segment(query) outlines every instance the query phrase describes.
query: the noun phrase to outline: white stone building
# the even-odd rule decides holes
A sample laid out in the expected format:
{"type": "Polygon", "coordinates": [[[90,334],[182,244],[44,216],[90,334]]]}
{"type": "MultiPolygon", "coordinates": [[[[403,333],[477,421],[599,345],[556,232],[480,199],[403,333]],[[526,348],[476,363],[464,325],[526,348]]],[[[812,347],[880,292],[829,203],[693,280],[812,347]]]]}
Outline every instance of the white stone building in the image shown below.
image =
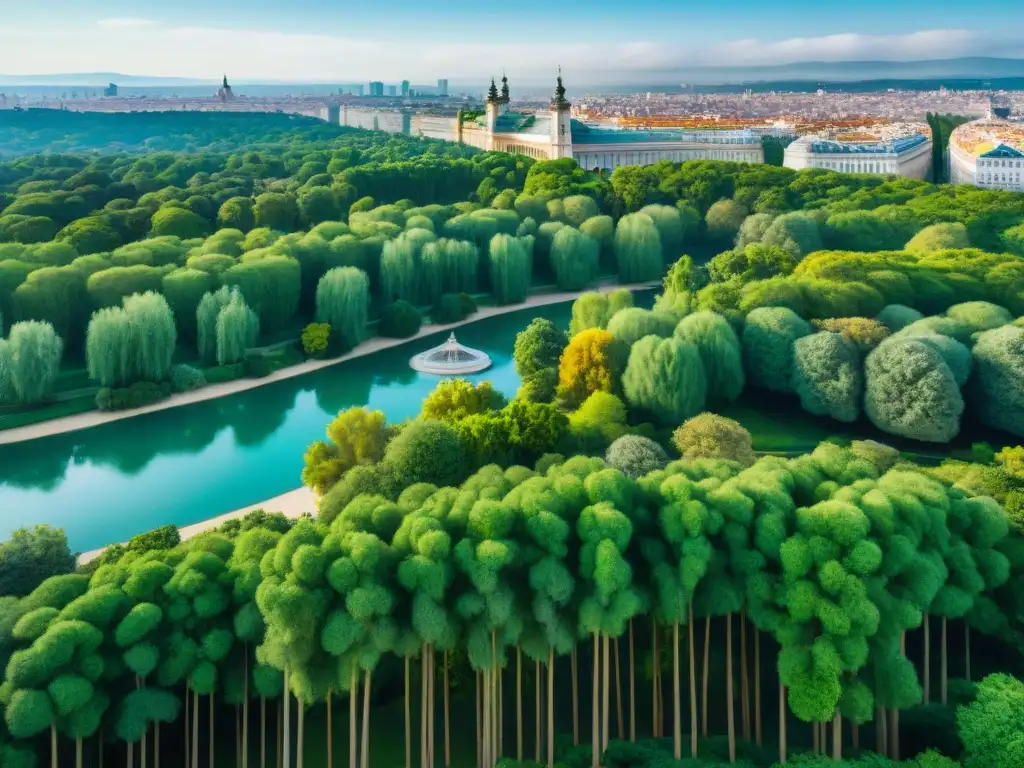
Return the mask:
{"type": "Polygon", "coordinates": [[[931,177],[932,159],[932,142],[930,136],[922,132],[882,139],[844,141],[841,136],[834,138],[818,135],[804,136],[786,146],[783,166],[797,170],[812,168],[822,168],[842,173],[891,174],[917,179],[927,179],[931,177]]]}
{"type": "Polygon", "coordinates": [[[765,160],[760,135],[749,130],[691,131],[671,129],[630,130],[586,123],[573,119],[560,74],[548,111],[532,113],[513,112],[509,108],[508,79],[503,77],[500,95],[493,80],[484,114],[471,120],[459,120],[457,131],[459,141],[478,148],[526,155],[540,160],[572,158],[585,170],[612,169],[621,165],[644,165],[663,160],[680,161],[699,159],[709,159],[756,163],[765,160]]]}
{"type": "Polygon", "coordinates": [[[1024,124],[995,117],[988,117],[958,126],[951,134],[949,144],[950,182],[956,184],[969,184],[983,188],[1016,191],[1024,191],[1024,124]]]}

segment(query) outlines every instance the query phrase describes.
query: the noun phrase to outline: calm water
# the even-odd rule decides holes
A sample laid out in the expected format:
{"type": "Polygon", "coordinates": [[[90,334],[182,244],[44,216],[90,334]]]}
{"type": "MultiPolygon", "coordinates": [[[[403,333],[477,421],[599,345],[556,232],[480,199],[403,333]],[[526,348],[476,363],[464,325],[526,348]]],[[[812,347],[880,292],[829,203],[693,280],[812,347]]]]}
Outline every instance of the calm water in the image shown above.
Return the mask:
{"type": "MultiPolygon", "coordinates": [[[[391,422],[417,415],[423,399],[441,378],[415,372],[407,365],[410,356],[442,342],[447,331],[305,375],[222,398],[135,417],[84,430],[0,447],[0,541],[17,528],[42,523],[65,528],[72,550],[85,551],[170,523],[183,526],[267,499],[300,486],[303,452],[309,443],[323,437],[326,424],[339,410],[359,404],[383,411],[391,422]]],[[[511,359],[515,335],[534,317],[546,317],[562,328],[568,328],[571,302],[523,310],[480,321],[457,330],[459,341],[490,354],[494,366],[467,379],[490,380],[501,393],[512,396],[520,383],[511,359]]]]}

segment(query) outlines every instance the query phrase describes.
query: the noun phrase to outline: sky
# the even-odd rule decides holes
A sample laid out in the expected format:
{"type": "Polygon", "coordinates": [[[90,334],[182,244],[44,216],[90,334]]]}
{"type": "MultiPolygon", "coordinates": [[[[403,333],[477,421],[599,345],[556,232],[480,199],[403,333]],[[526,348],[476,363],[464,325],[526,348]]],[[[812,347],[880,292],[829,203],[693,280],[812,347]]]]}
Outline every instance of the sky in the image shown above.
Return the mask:
{"type": "Polygon", "coordinates": [[[212,80],[227,72],[234,81],[359,82],[369,80],[431,82],[443,76],[455,82],[473,82],[507,69],[512,79],[546,78],[560,64],[574,81],[607,82],[609,77],[640,80],[646,72],[673,70],[696,65],[751,66],[811,61],[913,60],[975,55],[1020,57],[1024,51],[1024,5],[1016,0],[991,0],[983,5],[949,0],[861,0],[838,11],[830,0],[727,0],[723,2],[684,0],[519,0],[503,3],[463,0],[286,0],[132,0],[0,0],[0,75],[102,72],[212,80]]]}

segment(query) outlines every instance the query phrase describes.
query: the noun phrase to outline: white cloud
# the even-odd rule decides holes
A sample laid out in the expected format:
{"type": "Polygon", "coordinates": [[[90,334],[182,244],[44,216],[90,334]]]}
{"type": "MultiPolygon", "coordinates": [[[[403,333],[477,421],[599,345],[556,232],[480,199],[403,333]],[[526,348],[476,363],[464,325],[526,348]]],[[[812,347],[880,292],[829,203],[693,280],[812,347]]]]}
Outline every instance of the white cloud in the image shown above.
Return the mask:
{"type": "Polygon", "coordinates": [[[38,44],[44,33],[22,30],[0,49],[0,73],[108,71],[217,80],[223,71],[234,81],[359,82],[374,79],[428,82],[439,77],[479,82],[506,69],[513,82],[549,81],[560,64],[571,83],[635,81],[648,73],[661,73],[701,66],[752,66],[814,61],[866,61],[927,59],[971,55],[1018,56],[1024,34],[1013,31],[1004,34],[961,29],[927,30],[895,35],[840,34],[772,40],[742,39],[706,47],[685,39],[672,43],[637,40],[614,43],[573,42],[479,43],[433,36],[429,41],[355,37],[310,33],[303,34],[258,30],[160,26],[147,19],[123,18],[100,21],[101,30],[93,37],[83,37],[74,30],[48,30],[45,47],[38,44]]]}
{"type": "Polygon", "coordinates": [[[149,19],[133,17],[116,17],[99,20],[97,24],[100,28],[113,29],[133,28],[154,26],[156,21],[149,19]]]}

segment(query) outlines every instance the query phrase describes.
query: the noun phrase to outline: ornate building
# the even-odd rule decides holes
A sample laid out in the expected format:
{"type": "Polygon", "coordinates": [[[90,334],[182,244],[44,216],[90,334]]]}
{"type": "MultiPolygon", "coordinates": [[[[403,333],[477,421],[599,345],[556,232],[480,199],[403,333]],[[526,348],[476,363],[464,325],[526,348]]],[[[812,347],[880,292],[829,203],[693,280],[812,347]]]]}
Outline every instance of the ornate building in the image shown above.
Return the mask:
{"type": "Polygon", "coordinates": [[[217,92],[217,98],[224,102],[235,100],[235,96],[225,74],[223,78],[222,86],[217,92]]]}
{"type": "Polygon", "coordinates": [[[949,182],[956,184],[969,184],[988,189],[1024,191],[1024,123],[1003,119],[993,114],[989,117],[960,125],[952,132],[949,142],[949,182]]]}
{"type": "Polygon", "coordinates": [[[573,118],[560,70],[555,91],[546,112],[523,113],[511,111],[507,77],[503,77],[500,93],[493,79],[489,89],[484,114],[470,120],[458,119],[457,140],[478,148],[526,155],[538,159],[574,158],[584,169],[613,169],[620,165],[643,165],[663,160],[682,161],[694,159],[713,159],[740,162],[763,162],[764,155],[760,137],[750,130],[713,130],[693,131],[670,129],[633,130],[586,123],[573,118]]]}
{"type": "Polygon", "coordinates": [[[821,168],[847,173],[898,175],[921,180],[930,178],[932,166],[932,141],[930,136],[918,130],[908,130],[890,136],[846,135],[814,135],[804,136],[789,144],[785,150],[783,166],[794,169],[821,168]]]}

